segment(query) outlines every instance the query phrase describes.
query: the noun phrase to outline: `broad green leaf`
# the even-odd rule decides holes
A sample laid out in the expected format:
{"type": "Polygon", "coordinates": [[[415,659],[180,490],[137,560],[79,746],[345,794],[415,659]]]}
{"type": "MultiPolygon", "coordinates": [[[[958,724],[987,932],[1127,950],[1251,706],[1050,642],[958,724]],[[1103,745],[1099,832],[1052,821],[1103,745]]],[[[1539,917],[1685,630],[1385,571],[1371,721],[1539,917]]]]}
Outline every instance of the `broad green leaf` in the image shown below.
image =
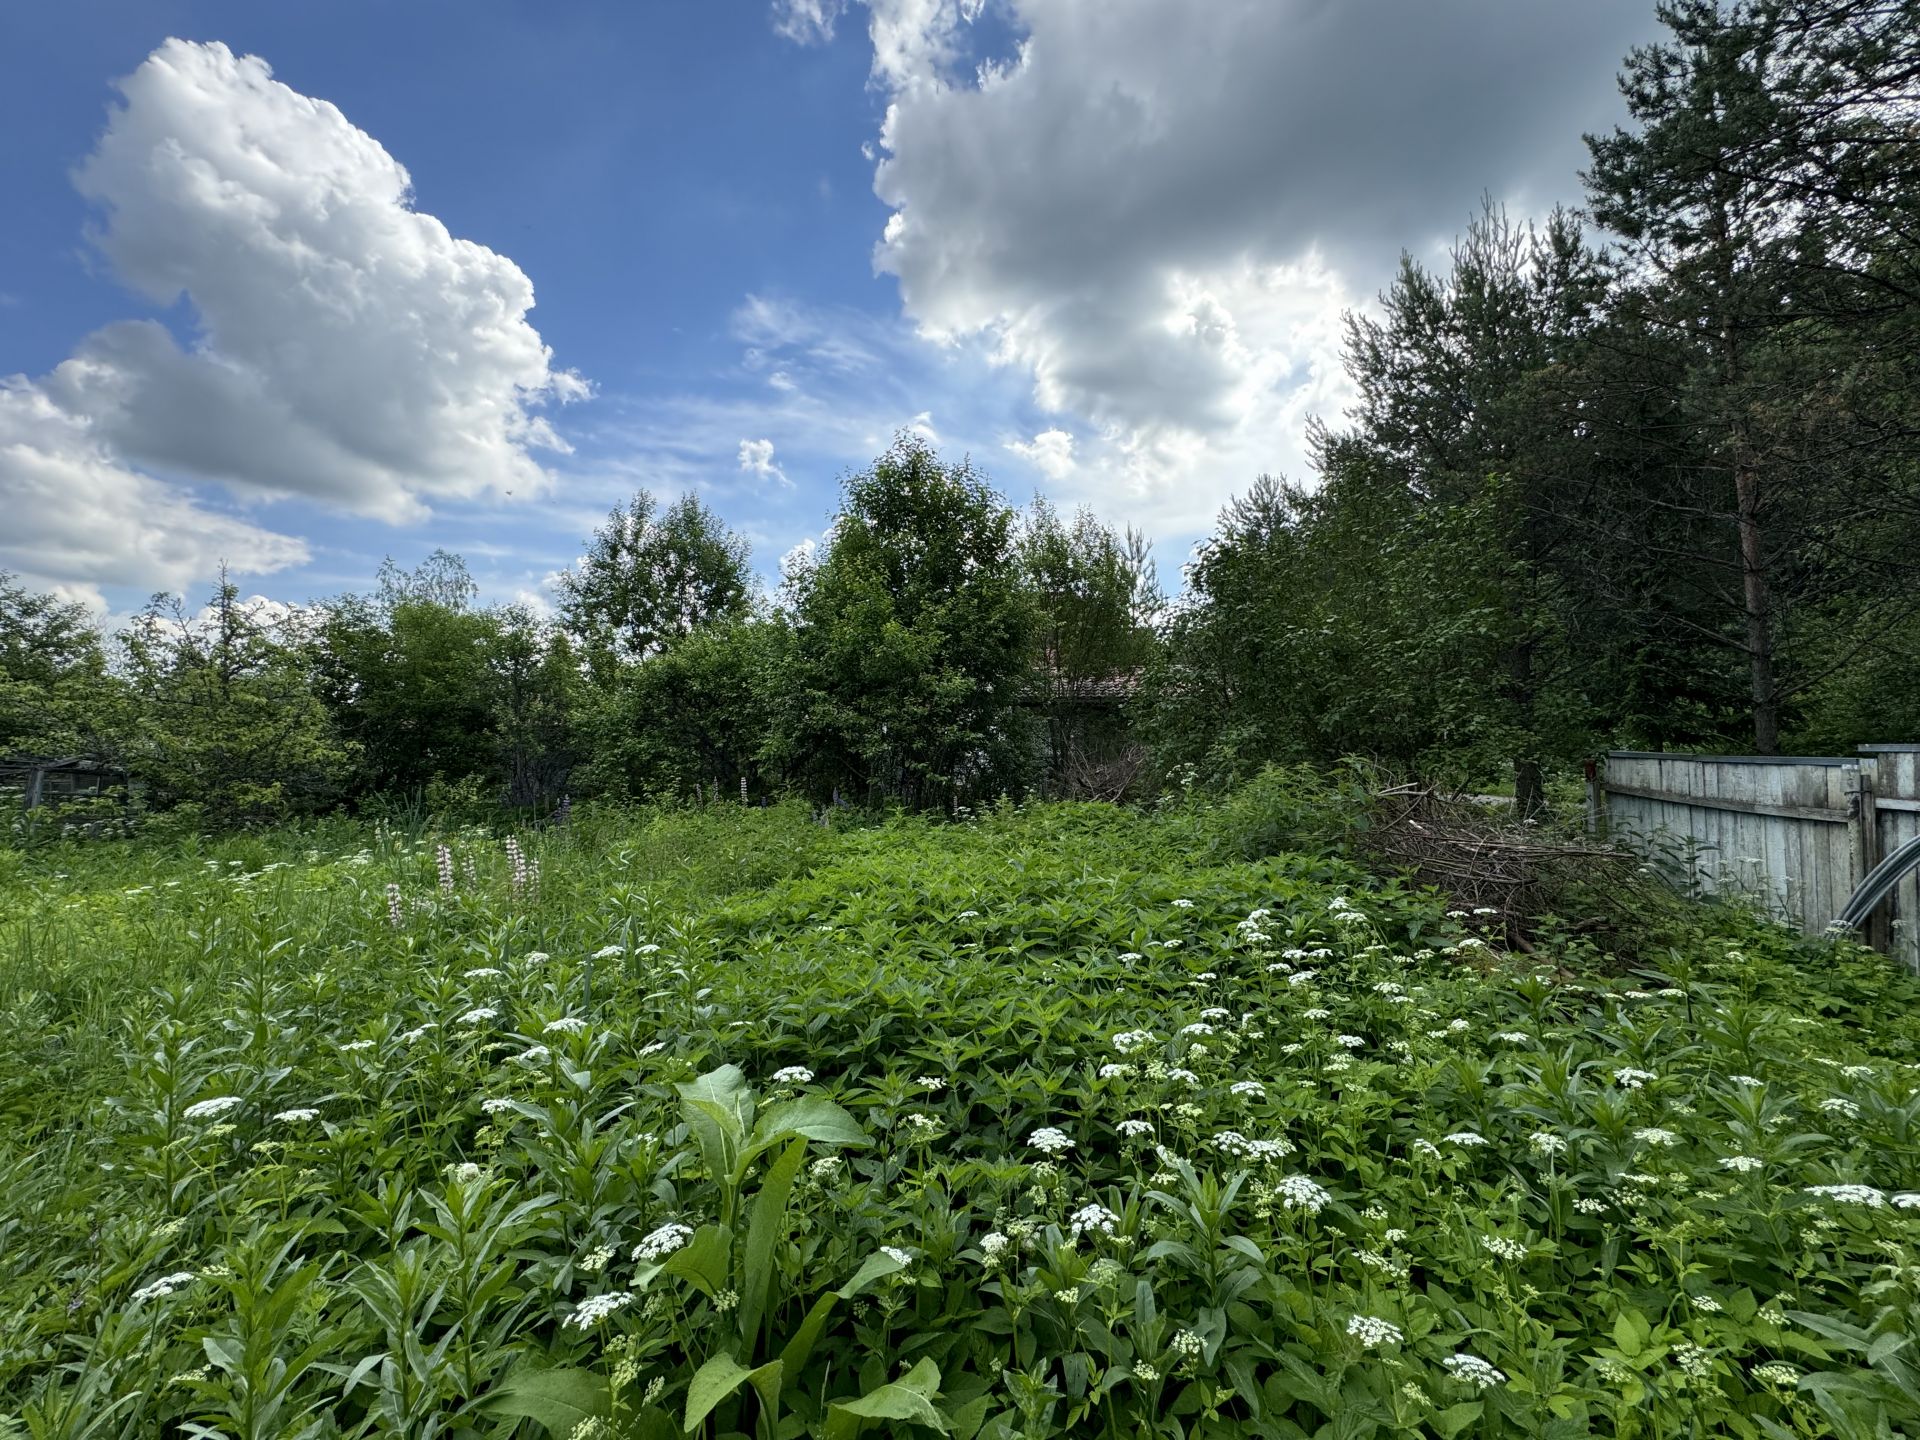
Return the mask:
{"type": "Polygon", "coordinates": [[[724,1226],[709,1224],[700,1227],[686,1244],[667,1259],[659,1268],[664,1272],[686,1279],[711,1298],[727,1288],[731,1257],[731,1233],[724,1226]]]}
{"type": "Polygon", "coordinates": [[[485,1398],[481,1408],[490,1415],[502,1418],[531,1418],[557,1440],[566,1440],[577,1426],[589,1419],[606,1417],[610,1413],[611,1395],[606,1377],[580,1368],[544,1370],[522,1369],[513,1372],[485,1398]]]}
{"type": "Polygon", "coordinates": [[[681,1098],[683,1116],[710,1171],[719,1179],[731,1177],[738,1155],[753,1121],[754,1098],[741,1071],[733,1065],[726,1065],[675,1087],[681,1098]]]}
{"type": "Polygon", "coordinates": [[[1429,1417],[1429,1423],[1443,1440],[1450,1440],[1481,1416],[1485,1404],[1480,1401],[1470,1401],[1454,1405],[1438,1411],[1429,1417]]]}
{"type": "Polygon", "coordinates": [[[865,1422],[872,1420],[904,1421],[927,1426],[944,1434],[948,1433],[947,1419],[933,1406],[931,1397],[938,1391],[939,1371],[931,1359],[922,1359],[901,1379],[879,1387],[856,1400],[833,1403],[830,1407],[825,1434],[826,1440],[854,1440],[865,1422]]]}
{"type": "Polygon", "coordinates": [[[842,1299],[852,1300],[874,1281],[899,1271],[906,1267],[900,1261],[884,1251],[877,1251],[866,1259],[850,1280],[835,1293],[842,1299]]]}
{"type": "Polygon", "coordinates": [[[712,1357],[701,1366],[690,1381],[683,1421],[684,1432],[692,1433],[719,1404],[735,1392],[753,1373],[729,1354],[722,1353],[712,1357]]]}
{"type": "Polygon", "coordinates": [[[783,1349],[780,1358],[787,1376],[798,1376],[804,1368],[836,1304],[841,1297],[839,1292],[828,1292],[817,1299],[800,1326],[783,1349]]]}
{"type": "Polygon", "coordinates": [[[739,1329],[750,1350],[770,1294],[773,1278],[775,1249],[786,1232],[786,1213],[791,1190],[804,1159],[808,1141],[803,1137],[794,1139],[767,1172],[753,1205],[745,1247],[739,1311],[739,1329]]]}
{"type": "Polygon", "coordinates": [[[771,1106],[761,1113],[742,1158],[756,1154],[794,1135],[799,1135],[821,1144],[859,1148],[871,1145],[871,1139],[848,1112],[831,1100],[817,1097],[805,1097],[771,1106]]]}

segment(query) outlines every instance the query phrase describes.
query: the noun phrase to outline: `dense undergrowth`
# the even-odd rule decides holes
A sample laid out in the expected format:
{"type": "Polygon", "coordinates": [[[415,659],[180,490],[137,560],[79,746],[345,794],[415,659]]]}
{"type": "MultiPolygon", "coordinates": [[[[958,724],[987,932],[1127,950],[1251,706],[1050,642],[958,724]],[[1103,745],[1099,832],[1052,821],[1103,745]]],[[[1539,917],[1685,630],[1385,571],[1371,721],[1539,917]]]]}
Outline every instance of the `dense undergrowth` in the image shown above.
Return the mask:
{"type": "Polygon", "coordinates": [[[1605,959],[1572,940],[1510,957],[1442,899],[1356,869],[1332,842],[1269,855],[1247,803],[1150,815],[1083,805],[1007,810],[961,824],[822,829],[797,809],[578,815],[569,827],[515,840],[353,830],[0,852],[0,1165],[0,1433],[54,1436],[938,1435],[1886,1435],[1920,1427],[1920,1143],[1918,987],[1863,950],[1810,944],[1735,912],[1676,907],[1635,930],[1635,952],[1605,959]]]}

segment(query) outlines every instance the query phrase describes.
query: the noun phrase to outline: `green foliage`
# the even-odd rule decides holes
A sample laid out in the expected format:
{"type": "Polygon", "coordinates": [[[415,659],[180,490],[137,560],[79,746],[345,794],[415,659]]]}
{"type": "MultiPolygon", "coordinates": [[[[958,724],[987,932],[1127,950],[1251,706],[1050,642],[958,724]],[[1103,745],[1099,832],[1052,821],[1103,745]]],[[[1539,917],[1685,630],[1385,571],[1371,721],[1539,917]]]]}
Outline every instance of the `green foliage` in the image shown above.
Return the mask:
{"type": "Polygon", "coordinates": [[[1139,764],[1132,738],[1119,715],[1119,706],[1155,655],[1157,646],[1152,624],[1164,607],[1145,538],[1134,530],[1119,536],[1083,508],[1068,526],[1045,500],[1036,499],[1018,535],[1017,552],[1023,583],[1033,605],[1033,691],[1049,746],[1048,779],[1056,793],[1117,798],[1127,789],[1139,764]]]}
{"type": "Polygon", "coordinates": [[[590,757],[581,779],[583,792],[627,798],[677,797],[699,792],[738,796],[743,779],[755,797],[780,792],[781,773],[766,759],[777,711],[776,697],[784,679],[789,632],[780,621],[740,620],[706,624],[648,659],[610,671],[594,689],[582,724],[584,752],[590,757]]]}
{"type": "Polygon", "coordinates": [[[45,757],[104,754],[111,748],[105,734],[112,726],[117,695],[106,674],[106,658],[99,638],[84,607],[24,588],[9,572],[0,571],[0,755],[20,753],[45,757]]]}
{"type": "Polygon", "coordinates": [[[517,838],[522,864],[480,832],[402,834],[341,824],[213,841],[108,842],[0,862],[0,1168],[11,1200],[0,1264],[0,1425],[35,1436],[203,1434],[979,1436],[1574,1435],[1876,1436],[1920,1426],[1911,1251],[1920,1240],[1920,1142],[1910,1076],[1920,1057],[1920,984],[1849,944],[1813,944],[1734,910],[1684,906],[1623,980],[1594,974],[1578,941],[1544,935],[1538,955],[1504,955],[1472,917],[1342,859],[1335,786],[1276,771],[1222,805],[993,807],[971,822],[822,829],[799,808],[576,812],[571,825],[517,838]]]}
{"type": "Polygon", "coordinates": [[[598,671],[646,659],[708,624],[742,620],[752,609],[753,587],[748,564],[748,546],[693,496],[684,496],[656,514],[654,498],[643,490],[624,508],[614,508],[578,566],[559,579],[561,607],[567,628],[598,671]]]}
{"type": "Polygon", "coordinates": [[[434,794],[448,798],[468,786],[512,807],[552,805],[565,791],[575,758],[578,712],[585,707],[584,682],[567,637],[519,607],[470,608],[475,588],[458,556],[439,552],[410,576],[388,563],[376,599],[346,596],[327,606],[309,650],[315,685],[334,724],[359,754],[355,789],[359,796],[434,794]]]}
{"type": "Polygon", "coordinates": [[[300,618],[268,603],[241,602],[236,587],[223,576],[204,610],[192,614],[177,597],[158,596],[122,638],[128,691],[126,754],[130,768],[147,783],[150,802],[220,826],[272,819],[323,809],[342,795],[355,750],[333,727],[304,660],[300,618]]]}
{"type": "Polygon", "coordinates": [[[836,794],[857,802],[941,808],[1021,787],[1029,761],[1028,723],[1019,703],[1025,694],[1030,660],[1031,609],[1020,582],[1011,509],[967,463],[944,464],[922,440],[904,434],[867,472],[848,477],[828,547],[818,562],[789,577],[794,642],[774,738],[780,760],[821,799],[836,794]]]}

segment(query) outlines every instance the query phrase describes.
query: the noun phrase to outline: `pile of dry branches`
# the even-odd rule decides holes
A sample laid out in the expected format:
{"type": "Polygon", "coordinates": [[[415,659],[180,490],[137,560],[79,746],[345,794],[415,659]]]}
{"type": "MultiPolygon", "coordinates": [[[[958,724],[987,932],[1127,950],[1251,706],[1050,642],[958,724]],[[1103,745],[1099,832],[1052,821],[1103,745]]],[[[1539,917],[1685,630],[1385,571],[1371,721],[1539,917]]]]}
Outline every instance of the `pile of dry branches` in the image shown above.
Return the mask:
{"type": "Polygon", "coordinates": [[[1539,916],[1557,912],[1572,930],[1604,930],[1612,924],[1598,909],[1616,912],[1649,882],[1634,857],[1570,831],[1545,823],[1522,823],[1483,800],[1418,784],[1402,784],[1372,792],[1369,822],[1360,842],[1379,861],[1449,895],[1462,909],[1494,911],[1487,917],[1489,931],[1503,929],[1510,945],[1530,951],[1529,931],[1539,916]],[[1578,895],[1607,902],[1588,915],[1567,915],[1562,907],[1578,895]]]}

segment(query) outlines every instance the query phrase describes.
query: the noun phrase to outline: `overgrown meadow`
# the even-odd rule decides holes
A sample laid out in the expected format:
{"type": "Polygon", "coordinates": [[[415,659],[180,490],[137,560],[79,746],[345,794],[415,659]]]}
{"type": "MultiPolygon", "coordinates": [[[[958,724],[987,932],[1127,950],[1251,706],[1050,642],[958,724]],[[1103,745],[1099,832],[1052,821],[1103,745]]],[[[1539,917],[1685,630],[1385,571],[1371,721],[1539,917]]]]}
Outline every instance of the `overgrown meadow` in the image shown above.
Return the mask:
{"type": "Polygon", "coordinates": [[[0,1433],[36,1436],[828,1436],[1890,1435],[1920,1427],[1919,988],[1861,949],[1811,945],[1734,913],[1679,908],[1624,959],[1568,939],[1509,954],[1482,921],[1317,847],[1251,859],[1220,811],[1012,808],[963,823],[821,828],[800,808],[576,815],[568,826],[515,837],[359,830],[0,851],[5,1204],[0,1280],[0,1433]]]}

